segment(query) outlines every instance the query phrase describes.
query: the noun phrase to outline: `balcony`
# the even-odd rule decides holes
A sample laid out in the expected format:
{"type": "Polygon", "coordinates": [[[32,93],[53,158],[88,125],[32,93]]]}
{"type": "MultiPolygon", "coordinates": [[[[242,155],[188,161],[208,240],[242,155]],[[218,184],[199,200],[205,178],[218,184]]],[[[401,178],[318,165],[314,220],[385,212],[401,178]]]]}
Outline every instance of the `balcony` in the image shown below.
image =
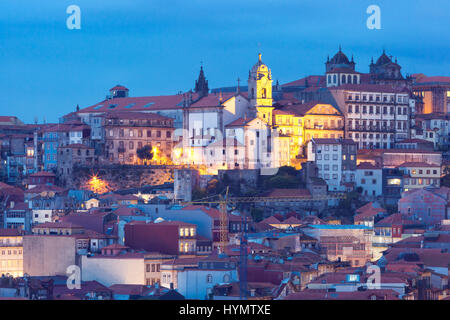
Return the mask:
{"type": "Polygon", "coordinates": [[[351,128],[351,127],[347,130],[350,131],[369,132],[396,132],[395,128],[390,127],[386,127],[368,126],[355,126],[357,127],[351,128]]]}
{"type": "Polygon", "coordinates": [[[305,125],[304,128],[310,130],[344,130],[344,125],[338,126],[319,125],[318,125],[305,125]]]}

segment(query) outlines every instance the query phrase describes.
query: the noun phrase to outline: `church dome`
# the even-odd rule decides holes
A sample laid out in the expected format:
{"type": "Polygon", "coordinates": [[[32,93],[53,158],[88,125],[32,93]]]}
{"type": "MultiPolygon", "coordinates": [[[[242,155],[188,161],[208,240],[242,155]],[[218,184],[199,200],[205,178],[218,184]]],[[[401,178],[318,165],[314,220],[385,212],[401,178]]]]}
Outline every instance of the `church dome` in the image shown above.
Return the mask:
{"type": "Polygon", "coordinates": [[[349,59],[348,58],[340,49],[338,53],[332,58],[330,62],[333,64],[345,65],[349,65],[350,63],[349,59]]]}
{"type": "Polygon", "coordinates": [[[392,63],[392,60],[387,56],[385,52],[383,52],[383,53],[378,59],[376,63],[376,65],[383,65],[387,64],[392,63]]]}
{"type": "Polygon", "coordinates": [[[339,51],[335,54],[331,60],[328,57],[326,64],[326,71],[327,73],[332,72],[339,69],[349,71],[355,71],[355,64],[356,66],[352,56],[352,58],[351,62],[346,55],[342,52],[341,47],[339,47],[339,51]]]}
{"type": "Polygon", "coordinates": [[[262,71],[263,72],[267,72],[269,69],[267,65],[262,62],[261,57],[261,53],[259,53],[259,58],[257,63],[252,67],[251,72],[252,73],[257,73],[262,71]]]}

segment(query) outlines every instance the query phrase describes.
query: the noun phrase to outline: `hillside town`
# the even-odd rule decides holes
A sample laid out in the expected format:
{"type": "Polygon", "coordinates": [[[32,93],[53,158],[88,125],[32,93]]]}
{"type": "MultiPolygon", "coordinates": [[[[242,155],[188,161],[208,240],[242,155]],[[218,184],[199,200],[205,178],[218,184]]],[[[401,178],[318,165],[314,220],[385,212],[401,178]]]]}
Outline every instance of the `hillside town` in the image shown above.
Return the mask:
{"type": "Polygon", "coordinates": [[[361,61],[340,47],[330,51],[322,66],[314,66],[318,73],[281,84],[261,53],[249,62],[248,81],[238,79],[224,88],[208,82],[207,66],[200,65],[199,75],[192,75],[189,91],[172,88],[176,95],[133,96],[133,88],[114,82],[108,92],[97,92],[98,99],[87,106],[74,105],[72,112],[58,115],[59,122],[25,123],[9,110],[1,109],[0,122],[0,298],[45,300],[450,300],[450,77],[406,73],[401,66],[401,60],[385,50],[374,51],[372,61],[361,61]],[[369,73],[359,72],[361,65],[369,67],[369,73]]]}

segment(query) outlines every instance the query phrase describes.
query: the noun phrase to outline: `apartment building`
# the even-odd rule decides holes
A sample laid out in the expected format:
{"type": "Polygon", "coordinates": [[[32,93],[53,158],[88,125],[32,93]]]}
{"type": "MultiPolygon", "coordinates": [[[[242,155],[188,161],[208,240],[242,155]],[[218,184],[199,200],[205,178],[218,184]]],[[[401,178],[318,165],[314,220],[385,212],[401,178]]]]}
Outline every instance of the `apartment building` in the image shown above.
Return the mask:
{"type": "Polygon", "coordinates": [[[313,138],[308,144],[308,161],[315,162],[318,169],[318,177],[324,179],[328,186],[328,191],[345,191],[348,183],[355,184],[356,164],[357,143],[350,139],[317,139],[313,138]]]}
{"type": "Polygon", "coordinates": [[[6,275],[8,274],[14,277],[23,277],[23,239],[22,232],[16,229],[0,229],[0,275],[6,275]]]}
{"type": "Polygon", "coordinates": [[[341,111],[345,114],[346,124],[345,137],[356,141],[359,148],[382,148],[384,149],[393,148],[396,141],[399,141],[410,137],[410,117],[415,105],[415,100],[410,98],[408,91],[396,89],[388,85],[356,84],[347,84],[337,87],[328,89],[337,102],[341,111]]]}
{"type": "Polygon", "coordinates": [[[129,164],[142,164],[143,160],[138,157],[137,150],[146,145],[151,146],[153,154],[152,162],[158,164],[163,163],[171,158],[171,153],[173,145],[172,137],[174,132],[173,121],[175,120],[154,113],[128,112],[116,112],[114,113],[109,113],[105,115],[105,159],[112,163],[129,164]]]}

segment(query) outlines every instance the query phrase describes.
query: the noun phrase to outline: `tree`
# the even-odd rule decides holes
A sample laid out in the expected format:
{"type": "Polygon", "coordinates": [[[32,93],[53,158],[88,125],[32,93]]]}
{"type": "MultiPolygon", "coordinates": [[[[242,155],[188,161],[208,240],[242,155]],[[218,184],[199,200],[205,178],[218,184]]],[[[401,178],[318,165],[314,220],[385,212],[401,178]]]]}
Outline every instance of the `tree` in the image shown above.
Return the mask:
{"type": "Polygon", "coordinates": [[[142,147],[137,149],[136,153],[137,153],[138,158],[145,162],[152,160],[153,156],[154,156],[153,152],[152,147],[151,145],[146,145],[142,147]]]}
{"type": "Polygon", "coordinates": [[[450,168],[448,165],[444,170],[444,175],[441,179],[441,186],[448,187],[450,187],[450,168]]]}
{"type": "Polygon", "coordinates": [[[263,215],[264,211],[262,209],[258,208],[251,208],[251,210],[250,212],[252,217],[255,222],[259,222],[263,219],[263,215]]]}
{"type": "Polygon", "coordinates": [[[205,198],[206,196],[207,198],[207,193],[205,189],[197,187],[192,191],[192,199],[193,201],[205,198]]]}

